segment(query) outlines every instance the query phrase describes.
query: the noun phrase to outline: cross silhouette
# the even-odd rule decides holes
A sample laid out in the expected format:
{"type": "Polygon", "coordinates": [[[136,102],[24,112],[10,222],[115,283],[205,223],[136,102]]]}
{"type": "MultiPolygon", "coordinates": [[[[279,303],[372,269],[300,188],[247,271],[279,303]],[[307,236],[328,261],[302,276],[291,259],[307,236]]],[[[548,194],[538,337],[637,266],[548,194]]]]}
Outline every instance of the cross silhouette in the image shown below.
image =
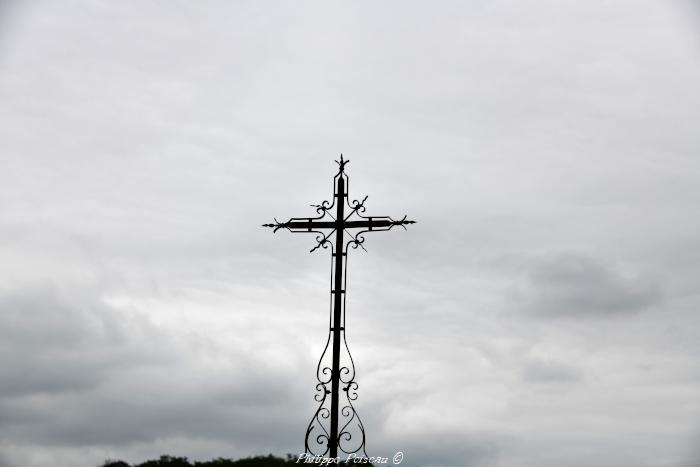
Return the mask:
{"type": "Polygon", "coordinates": [[[337,458],[338,449],[348,454],[362,452],[366,458],[364,428],[351,402],[357,399],[354,362],[349,354],[345,337],[345,319],[344,306],[347,259],[348,247],[364,249],[364,233],[389,230],[397,225],[403,227],[416,222],[405,218],[395,220],[388,216],[364,216],[366,196],[361,200],[349,201],[348,191],[349,181],[344,168],[350,162],[341,155],[338,164],[339,169],[334,178],[334,194],[332,203],[325,201],[314,206],[319,217],[306,217],[292,218],[285,222],[276,221],[262,226],[273,228],[273,233],[283,228],[293,232],[315,232],[317,244],[310,250],[312,252],[321,247],[325,249],[332,245],[333,270],[331,289],[332,311],[327,342],[317,368],[317,394],[315,398],[320,404],[307,429],[305,440],[306,453],[337,458]],[[348,403],[341,409],[340,413],[347,421],[339,428],[339,390],[342,382],[348,403]],[[332,367],[321,366],[332,337],[332,367]],[[348,365],[340,366],[341,340],[348,354],[348,365]],[[331,395],[330,408],[326,407],[327,394],[331,395]],[[313,451],[314,444],[320,447],[323,451],[313,451]],[[330,417],[330,428],[326,429],[325,423],[330,417]],[[344,243],[346,234],[349,239],[344,243]],[[326,387],[330,382],[331,390],[326,387]]]}

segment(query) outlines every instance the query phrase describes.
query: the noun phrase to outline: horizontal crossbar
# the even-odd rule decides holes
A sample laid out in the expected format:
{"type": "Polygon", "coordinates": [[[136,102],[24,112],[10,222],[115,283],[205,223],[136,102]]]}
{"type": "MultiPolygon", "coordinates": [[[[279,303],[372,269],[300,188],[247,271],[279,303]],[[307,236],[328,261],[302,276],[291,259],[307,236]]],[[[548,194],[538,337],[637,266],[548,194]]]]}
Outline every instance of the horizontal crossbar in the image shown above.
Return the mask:
{"type": "Polygon", "coordinates": [[[336,229],[359,228],[367,228],[371,230],[373,228],[389,227],[395,224],[390,220],[373,220],[357,221],[316,221],[310,220],[288,222],[282,226],[291,229],[309,230],[307,231],[322,229],[336,229]]]}

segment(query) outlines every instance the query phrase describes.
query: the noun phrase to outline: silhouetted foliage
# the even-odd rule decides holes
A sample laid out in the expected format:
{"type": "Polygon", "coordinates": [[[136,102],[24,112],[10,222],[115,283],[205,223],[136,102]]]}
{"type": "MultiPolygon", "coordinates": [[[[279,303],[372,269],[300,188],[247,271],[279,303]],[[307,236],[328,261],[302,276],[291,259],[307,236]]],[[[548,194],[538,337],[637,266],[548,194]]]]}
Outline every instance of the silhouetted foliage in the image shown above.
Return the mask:
{"type": "MultiPolygon", "coordinates": [[[[142,463],[132,465],[120,460],[106,460],[101,467],[285,467],[293,465],[304,465],[303,461],[297,463],[297,457],[288,454],[286,459],[280,458],[270,454],[266,456],[258,456],[235,460],[220,458],[214,459],[207,461],[197,461],[191,462],[185,457],[175,457],[167,455],[163,455],[157,460],[149,460],[142,463]]],[[[333,465],[353,465],[352,463],[348,464],[341,462],[333,465]]],[[[359,464],[363,466],[372,467],[372,464],[359,464]]],[[[305,464],[311,466],[319,464],[317,464],[305,464]]]]}
{"type": "Polygon", "coordinates": [[[192,467],[192,464],[188,461],[187,457],[174,457],[166,455],[162,455],[159,460],[150,460],[140,464],[136,464],[134,467],[159,467],[163,466],[174,467],[192,467]]]}
{"type": "Polygon", "coordinates": [[[131,467],[129,464],[123,461],[117,460],[111,460],[107,459],[103,464],[102,467],[131,467]]]}

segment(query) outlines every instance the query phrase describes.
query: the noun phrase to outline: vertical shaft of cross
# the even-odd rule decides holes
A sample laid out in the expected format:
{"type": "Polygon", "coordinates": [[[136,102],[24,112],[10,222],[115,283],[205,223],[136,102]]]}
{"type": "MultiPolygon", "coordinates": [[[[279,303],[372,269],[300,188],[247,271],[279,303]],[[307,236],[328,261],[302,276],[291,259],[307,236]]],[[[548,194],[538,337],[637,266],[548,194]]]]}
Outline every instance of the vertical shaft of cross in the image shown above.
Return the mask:
{"type": "MultiPolygon", "coordinates": [[[[342,326],[343,280],[343,256],[345,255],[343,237],[344,229],[341,225],[336,230],[335,253],[335,267],[334,282],[332,291],[334,302],[332,328],[333,341],[332,354],[331,407],[331,420],[329,445],[331,458],[337,458],[338,440],[338,419],[340,371],[339,365],[340,355],[340,345],[341,331],[345,332],[342,326]]],[[[343,222],[344,218],[345,190],[344,179],[341,175],[338,179],[336,199],[337,207],[336,218],[337,222],[343,222]]]]}

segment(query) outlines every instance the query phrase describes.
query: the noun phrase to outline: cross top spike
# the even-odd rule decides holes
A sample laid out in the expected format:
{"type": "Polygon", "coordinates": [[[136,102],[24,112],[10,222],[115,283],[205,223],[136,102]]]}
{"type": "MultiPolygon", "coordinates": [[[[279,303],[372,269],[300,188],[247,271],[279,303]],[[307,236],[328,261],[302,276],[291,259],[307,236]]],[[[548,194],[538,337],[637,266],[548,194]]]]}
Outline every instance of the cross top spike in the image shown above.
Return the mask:
{"type": "Polygon", "coordinates": [[[341,152],[340,157],[340,161],[336,160],[335,162],[339,165],[339,173],[344,173],[344,168],[346,164],[350,162],[349,160],[345,161],[344,159],[343,161],[343,155],[341,152]]]}

